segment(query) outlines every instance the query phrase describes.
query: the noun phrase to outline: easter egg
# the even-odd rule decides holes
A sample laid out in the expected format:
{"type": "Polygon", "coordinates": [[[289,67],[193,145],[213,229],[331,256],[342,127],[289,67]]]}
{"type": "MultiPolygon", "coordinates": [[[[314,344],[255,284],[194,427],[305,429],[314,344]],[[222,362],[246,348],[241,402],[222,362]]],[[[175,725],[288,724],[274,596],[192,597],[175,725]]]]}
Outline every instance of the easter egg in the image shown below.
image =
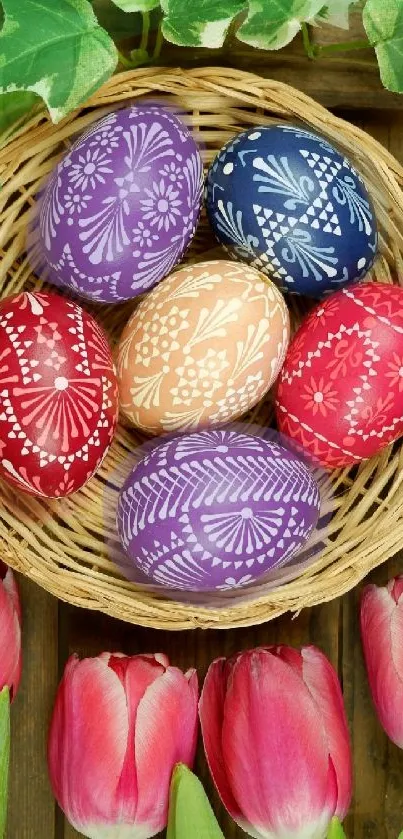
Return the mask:
{"type": "Polygon", "coordinates": [[[121,410],[132,423],[150,433],[188,429],[225,422],[239,416],[257,403],[275,381],[284,359],[289,337],[289,320],[286,305],[278,289],[255,269],[231,261],[217,260],[183,267],[159,284],[142,302],[130,319],[121,336],[118,357],[118,373],[121,410]]]}
{"type": "Polygon", "coordinates": [[[403,434],[403,289],[393,285],[368,283],[341,290],[317,306],[302,324],[291,343],[278,384],[277,399],[277,417],[279,430],[296,440],[324,466],[339,467],[357,463],[375,454],[403,434]]]}
{"type": "Polygon", "coordinates": [[[377,245],[377,229],[373,206],[363,181],[348,159],[324,138],[296,126],[283,124],[252,128],[240,134],[222,149],[209,169],[206,190],[206,203],[208,215],[216,236],[231,256],[249,263],[265,273],[284,291],[318,298],[362,278],[373,263],[377,245]]]}
{"type": "Polygon", "coordinates": [[[269,570],[290,560],[306,542],[317,523],[320,506],[320,496],[317,484],[304,462],[294,453],[274,441],[228,429],[209,429],[174,437],[158,446],[138,464],[129,476],[119,496],[117,517],[118,531],[124,549],[136,567],[157,583],[172,588],[194,591],[232,588],[253,582],[269,570]]]}
{"type": "Polygon", "coordinates": [[[47,268],[46,274],[48,279],[92,300],[116,303],[132,298],[150,288],[167,275],[183,255],[194,234],[200,211],[203,181],[203,167],[199,151],[190,133],[178,117],[169,111],[157,106],[137,105],[111,114],[92,126],[77,142],[56,168],[42,199],[39,222],[41,257],[47,268]]]}
{"type": "Polygon", "coordinates": [[[79,306],[55,294],[26,292],[0,301],[0,476],[24,491],[38,496],[55,497],[68,495],[84,485],[101,463],[111,443],[117,420],[117,385],[113,362],[105,335],[95,320],[79,306]]]}

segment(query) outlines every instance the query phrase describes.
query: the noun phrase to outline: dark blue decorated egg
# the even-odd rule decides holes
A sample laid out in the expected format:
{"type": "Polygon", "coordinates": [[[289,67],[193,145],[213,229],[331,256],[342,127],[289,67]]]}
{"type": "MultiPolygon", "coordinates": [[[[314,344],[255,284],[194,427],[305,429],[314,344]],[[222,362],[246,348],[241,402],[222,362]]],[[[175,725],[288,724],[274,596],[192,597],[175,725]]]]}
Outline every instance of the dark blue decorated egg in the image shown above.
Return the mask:
{"type": "Polygon", "coordinates": [[[267,274],[283,291],[319,298],[344,286],[362,279],[374,261],[377,245],[377,230],[374,209],[362,178],[346,157],[325,139],[299,127],[283,124],[252,128],[240,134],[222,149],[212,164],[207,177],[206,204],[210,221],[217,238],[234,259],[245,261],[267,274]]]}

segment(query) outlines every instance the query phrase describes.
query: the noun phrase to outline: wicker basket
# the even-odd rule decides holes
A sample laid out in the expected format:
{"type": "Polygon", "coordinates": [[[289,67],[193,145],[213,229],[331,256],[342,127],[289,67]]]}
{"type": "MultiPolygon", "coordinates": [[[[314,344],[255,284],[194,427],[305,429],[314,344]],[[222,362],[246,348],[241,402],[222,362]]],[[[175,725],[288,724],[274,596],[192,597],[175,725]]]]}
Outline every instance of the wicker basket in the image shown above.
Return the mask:
{"type": "MultiPolygon", "coordinates": [[[[109,557],[105,539],[105,487],[115,475],[117,493],[119,470],[133,448],[142,442],[140,434],[121,426],[110,453],[98,475],[81,492],[60,501],[45,501],[21,495],[17,502],[15,489],[0,485],[0,554],[5,561],[63,600],[86,608],[96,609],[130,622],[165,629],[204,627],[226,628],[261,623],[284,613],[332,599],[351,589],[373,568],[392,556],[403,543],[403,448],[396,444],[354,470],[337,470],[331,474],[336,510],[319,557],[300,577],[247,601],[232,599],[223,609],[184,605],[145,590],[125,580],[109,557]]],[[[205,163],[209,163],[221,146],[240,130],[275,119],[302,121],[341,146],[363,174],[375,204],[380,230],[380,254],[371,273],[371,278],[389,282],[403,276],[403,168],[383,147],[363,131],[334,116],[311,99],[289,86],[232,69],[208,68],[187,71],[152,68],[127,72],[113,77],[90,101],[55,127],[43,113],[32,118],[0,152],[0,269],[2,296],[42,285],[31,273],[24,249],[28,215],[40,185],[80,132],[105,113],[142,96],[178,104],[201,141],[205,163]]],[[[96,311],[114,339],[134,304],[122,307],[99,307],[96,311]]],[[[206,222],[203,218],[194,243],[186,260],[196,259],[215,246],[206,222]]],[[[254,410],[250,418],[254,422],[267,424],[271,414],[270,398],[254,410]]],[[[295,317],[300,315],[293,303],[295,317]]]]}

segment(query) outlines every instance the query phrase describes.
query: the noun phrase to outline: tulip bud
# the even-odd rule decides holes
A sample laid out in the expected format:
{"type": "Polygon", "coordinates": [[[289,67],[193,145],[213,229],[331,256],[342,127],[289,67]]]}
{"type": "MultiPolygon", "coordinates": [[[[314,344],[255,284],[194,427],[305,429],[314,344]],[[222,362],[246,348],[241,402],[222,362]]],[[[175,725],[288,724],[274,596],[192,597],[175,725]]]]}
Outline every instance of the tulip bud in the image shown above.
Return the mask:
{"type": "Polygon", "coordinates": [[[347,811],[351,797],[351,758],[348,732],[340,687],[336,674],[326,657],[315,647],[310,646],[298,651],[288,647],[258,649],[242,653],[229,660],[217,660],[210,666],[204,685],[199,707],[205,751],[213,779],[224,804],[235,821],[255,839],[290,839],[300,837],[307,839],[324,839],[335,815],[342,821],[347,811]]]}
{"type": "Polygon", "coordinates": [[[7,810],[8,782],[10,743],[10,702],[16,695],[20,681],[22,660],[21,645],[21,609],[17,584],[12,570],[0,561],[0,837],[4,836],[6,824],[7,810]]]}
{"type": "Polygon", "coordinates": [[[14,698],[17,692],[21,675],[22,656],[21,649],[21,610],[17,584],[12,570],[0,561],[0,690],[5,686],[9,687],[10,699],[14,698]]]}
{"type": "Polygon", "coordinates": [[[363,591],[360,614],[361,635],[368,678],[373,701],[380,721],[389,738],[402,749],[403,746],[403,576],[392,580],[384,587],[369,585],[363,591]]]}
{"type": "Polygon", "coordinates": [[[69,659],[58,691],[49,734],[48,761],[51,783],[56,798],[73,827],[91,839],[148,839],[163,829],[167,822],[169,789],[173,768],[179,762],[192,766],[196,749],[198,687],[196,670],[185,673],[172,666],[164,655],[127,657],[119,654],[104,653],[96,657],[79,661],[76,655],[69,659]]]}

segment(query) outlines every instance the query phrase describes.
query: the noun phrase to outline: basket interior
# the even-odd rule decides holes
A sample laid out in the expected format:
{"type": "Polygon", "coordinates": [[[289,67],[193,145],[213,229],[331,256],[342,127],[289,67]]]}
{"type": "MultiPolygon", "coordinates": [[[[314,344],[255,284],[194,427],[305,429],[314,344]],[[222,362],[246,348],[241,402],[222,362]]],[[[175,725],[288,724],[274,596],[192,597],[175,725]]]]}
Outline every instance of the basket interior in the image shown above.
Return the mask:
{"type": "MultiPolygon", "coordinates": [[[[273,589],[255,586],[250,597],[232,595],[221,606],[177,603],[160,592],[148,590],[124,578],[111,558],[111,544],[117,544],[113,514],[118,492],[132,462],[133,450],[145,440],[141,433],[120,423],[113,445],[98,474],[78,494],[59,500],[44,500],[22,494],[0,482],[0,552],[4,560],[59,597],[87,608],[98,609],[134,623],[175,630],[195,626],[231,627],[262,622],[285,612],[331,599],[354,586],[370,569],[392,555],[400,545],[400,532],[403,527],[403,498],[401,494],[403,451],[397,442],[360,466],[328,473],[326,491],[331,495],[334,514],[325,531],[316,533],[315,540],[324,545],[314,561],[299,577],[273,589]]],[[[390,154],[365,133],[334,116],[292,88],[236,71],[210,68],[198,71],[136,71],[115,76],[92,100],[57,126],[51,125],[46,115],[36,115],[0,152],[0,255],[1,297],[44,285],[34,274],[25,253],[26,229],[35,198],[58,160],[65,154],[80,133],[104,115],[141,97],[178,108],[199,143],[206,166],[225,142],[245,128],[280,120],[303,123],[327,136],[349,156],[363,175],[374,202],[380,230],[380,252],[369,278],[390,283],[402,274],[403,232],[403,170],[390,154]]],[[[105,326],[113,346],[137,301],[117,306],[94,305],[80,301],[105,326]]],[[[203,212],[194,240],[183,262],[227,256],[216,243],[203,212]]],[[[271,393],[242,421],[266,427],[273,422],[271,393]]],[[[294,328],[313,303],[301,298],[288,298],[294,328]]]]}

